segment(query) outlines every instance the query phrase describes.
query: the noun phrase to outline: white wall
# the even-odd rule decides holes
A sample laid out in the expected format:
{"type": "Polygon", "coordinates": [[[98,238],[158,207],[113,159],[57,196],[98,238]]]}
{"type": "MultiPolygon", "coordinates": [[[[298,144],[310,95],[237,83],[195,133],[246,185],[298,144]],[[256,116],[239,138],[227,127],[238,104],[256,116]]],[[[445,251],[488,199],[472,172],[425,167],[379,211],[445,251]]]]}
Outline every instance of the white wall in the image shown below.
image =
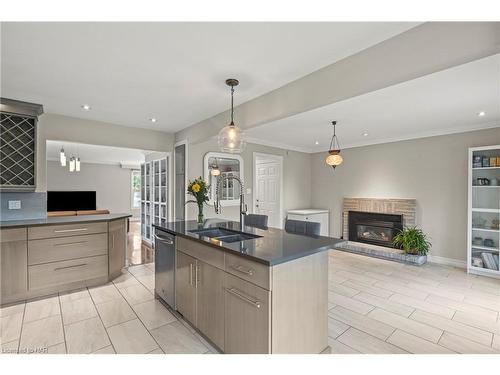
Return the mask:
{"type": "Polygon", "coordinates": [[[112,213],[129,213],[138,218],[140,210],[132,210],[131,205],[131,176],[132,170],[123,168],[117,165],[82,163],[80,172],[69,172],[68,168],[61,167],[59,163],[55,161],[47,161],[47,190],[83,190],[96,191],[97,209],[107,209],[112,213]]]}
{"type": "MultiPolygon", "coordinates": [[[[304,208],[309,207],[311,203],[311,172],[310,168],[311,160],[311,155],[304,153],[249,143],[246,147],[245,151],[240,155],[244,161],[244,183],[247,188],[252,188],[252,194],[245,194],[245,200],[248,205],[248,211],[252,213],[253,176],[253,152],[264,153],[283,156],[283,169],[284,197],[283,196],[284,214],[288,209],[304,208]]],[[[205,154],[211,151],[220,152],[217,143],[217,139],[213,138],[203,142],[194,144],[189,144],[188,149],[188,169],[187,178],[191,180],[195,178],[203,175],[203,159],[205,154]]],[[[205,218],[217,217],[234,220],[239,220],[239,206],[227,207],[223,207],[222,214],[216,215],[213,208],[205,206],[204,212],[205,218]]],[[[193,204],[188,204],[187,220],[195,220],[197,216],[197,207],[193,204]]]]}
{"type": "Polygon", "coordinates": [[[500,128],[485,130],[362,147],[343,150],[344,163],[334,171],[324,163],[325,153],[317,153],[312,156],[312,206],[330,208],[330,234],[335,237],[341,236],[342,197],[396,198],[415,198],[417,202],[417,223],[431,238],[432,245],[431,255],[465,261],[466,257],[468,147],[491,145],[500,143],[500,128]]]}

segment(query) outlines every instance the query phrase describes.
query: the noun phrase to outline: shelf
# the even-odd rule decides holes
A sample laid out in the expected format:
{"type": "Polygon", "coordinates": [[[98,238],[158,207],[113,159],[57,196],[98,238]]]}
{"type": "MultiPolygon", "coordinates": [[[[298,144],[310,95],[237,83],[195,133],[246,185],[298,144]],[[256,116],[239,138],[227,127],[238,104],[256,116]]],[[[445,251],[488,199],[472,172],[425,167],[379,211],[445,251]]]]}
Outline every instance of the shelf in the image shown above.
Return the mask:
{"type": "Polygon", "coordinates": [[[476,170],[487,170],[500,169],[500,166],[495,166],[493,167],[474,167],[471,169],[476,170]]]}
{"type": "Polygon", "coordinates": [[[477,212],[494,213],[500,213],[500,209],[496,209],[478,208],[472,208],[472,212],[477,212]]]}
{"type": "Polygon", "coordinates": [[[474,228],[473,226],[472,230],[477,231],[482,231],[486,232],[499,233],[500,231],[500,230],[496,229],[480,228],[474,228]]]}
{"type": "Polygon", "coordinates": [[[472,185],[473,188],[500,188],[500,185],[472,185]]]}
{"type": "Polygon", "coordinates": [[[497,248],[484,246],[476,245],[471,245],[471,248],[480,250],[491,251],[497,252],[500,250],[497,248]]]}

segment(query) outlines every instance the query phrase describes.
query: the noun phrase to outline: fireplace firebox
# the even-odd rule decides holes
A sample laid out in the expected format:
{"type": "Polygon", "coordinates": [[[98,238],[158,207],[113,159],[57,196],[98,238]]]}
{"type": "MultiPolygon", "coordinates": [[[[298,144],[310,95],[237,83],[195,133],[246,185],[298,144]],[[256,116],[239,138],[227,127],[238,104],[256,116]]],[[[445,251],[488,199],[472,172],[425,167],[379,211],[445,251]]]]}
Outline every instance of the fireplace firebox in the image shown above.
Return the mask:
{"type": "Polygon", "coordinates": [[[394,237],[399,231],[403,229],[403,215],[353,211],[348,211],[348,227],[349,241],[361,242],[371,244],[388,247],[394,247],[392,242],[394,237]]]}

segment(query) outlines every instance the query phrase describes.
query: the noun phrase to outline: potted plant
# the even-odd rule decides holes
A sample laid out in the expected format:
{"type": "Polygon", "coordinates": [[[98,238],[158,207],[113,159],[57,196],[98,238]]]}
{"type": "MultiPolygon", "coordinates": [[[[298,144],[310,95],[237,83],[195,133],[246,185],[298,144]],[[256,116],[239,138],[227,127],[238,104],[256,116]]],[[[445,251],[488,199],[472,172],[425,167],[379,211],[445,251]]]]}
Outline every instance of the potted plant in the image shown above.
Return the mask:
{"type": "Polygon", "coordinates": [[[410,227],[402,230],[395,236],[393,240],[393,244],[395,247],[403,249],[406,254],[426,256],[432,244],[428,241],[427,236],[422,230],[415,227],[410,227]]]}
{"type": "Polygon", "coordinates": [[[194,200],[189,200],[185,203],[196,203],[198,206],[198,218],[197,220],[199,224],[202,224],[204,220],[203,213],[203,204],[209,201],[208,193],[210,188],[208,184],[203,180],[201,176],[193,181],[189,180],[188,185],[187,192],[195,198],[194,200]]]}

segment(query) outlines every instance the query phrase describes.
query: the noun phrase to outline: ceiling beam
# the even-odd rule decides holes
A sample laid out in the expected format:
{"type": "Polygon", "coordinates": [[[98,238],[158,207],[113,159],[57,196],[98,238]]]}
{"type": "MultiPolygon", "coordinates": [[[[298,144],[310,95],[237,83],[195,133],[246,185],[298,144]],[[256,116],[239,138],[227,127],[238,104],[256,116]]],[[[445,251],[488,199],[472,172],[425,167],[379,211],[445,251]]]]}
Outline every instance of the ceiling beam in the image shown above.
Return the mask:
{"type": "MultiPolygon", "coordinates": [[[[285,85],[277,89],[235,107],[235,119],[238,126],[247,129],[270,122],[394,85],[492,55],[500,52],[500,22],[429,22],[416,27],[285,85]]],[[[228,110],[175,133],[176,141],[187,139],[191,144],[203,141],[217,134],[219,130],[228,124],[230,115],[228,110]]]]}

